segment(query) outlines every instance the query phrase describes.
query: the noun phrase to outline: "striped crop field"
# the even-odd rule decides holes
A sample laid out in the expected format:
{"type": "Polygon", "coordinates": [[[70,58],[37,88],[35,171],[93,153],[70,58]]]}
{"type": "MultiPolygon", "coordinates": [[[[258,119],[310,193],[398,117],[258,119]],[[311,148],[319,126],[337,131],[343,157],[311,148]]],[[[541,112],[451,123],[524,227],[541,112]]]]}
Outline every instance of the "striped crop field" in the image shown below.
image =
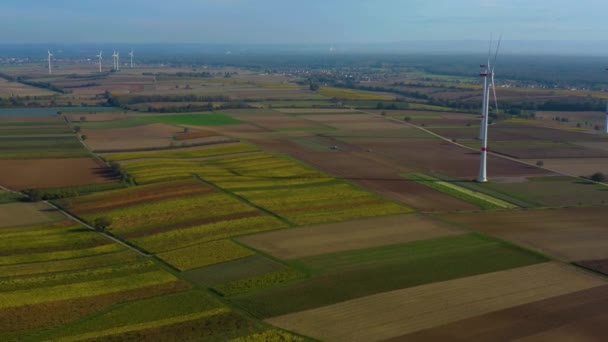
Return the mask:
{"type": "Polygon", "coordinates": [[[208,160],[189,160],[185,159],[165,160],[149,160],[125,164],[124,168],[139,184],[143,184],[197,176],[203,180],[232,193],[261,208],[277,215],[295,225],[334,222],[360,218],[412,212],[410,209],[389,201],[334,178],[293,160],[266,153],[255,153],[241,156],[229,156],[208,160]]]}
{"type": "Polygon", "coordinates": [[[225,155],[260,151],[256,146],[244,143],[230,143],[204,147],[177,149],[161,151],[128,152],[124,153],[110,153],[104,155],[104,159],[111,161],[122,161],[136,159],[146,159],[150,158],[159,159],[195,158],[202,158],[225,155]]]}
{"type": "Polygon", "coordinates": [[[73,223],[61,221],[33,226],[10,227],[0,230],[0,239],[2,246],[0,257],[0,338],[10,340],[16,336],[43,330],[75,321],[88,315],[124,302],[183,290],[189,288],[188,284],[181,281],[170,273],[163,270],[155,263],[97,233],[73,223]]]}
{"type": "Polygon", "coordinates": [[[98,218],[109,218],[112,222],[107,229],[112,233],[148,251],[158,254],[160,258],[178,269],[190,269],[253,254],[250,250],[239,246],[226,239],[237,236],[284,228],[290,226],[275,216],[269,215],[232,195],[221,192],[194,179],[189,179],[165,183],[157,183],[63,200],[58,203],[76,215],[94,225],[98,218]]]}

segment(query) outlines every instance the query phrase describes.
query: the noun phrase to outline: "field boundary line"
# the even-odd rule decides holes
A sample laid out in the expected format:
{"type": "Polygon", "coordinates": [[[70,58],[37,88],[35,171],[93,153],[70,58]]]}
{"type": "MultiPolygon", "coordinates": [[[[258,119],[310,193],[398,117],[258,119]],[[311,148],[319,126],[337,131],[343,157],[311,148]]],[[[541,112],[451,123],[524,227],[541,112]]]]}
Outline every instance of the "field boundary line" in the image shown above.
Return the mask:
{"type": "Polygon", "coordinates": [[[76,222],[93,231],[98,233],[115,242],[131,250],[136,252],[141,255],[147,257],[152,257],[152,255],[124,241],[118,238],[106,233],[100,232],[92,226],[88,224],[82,220],[74,216],[68,212],[57,206],[48,201],[42,201],[47,205],[56,210],[57,210],[70,219],[76,222]]]}
{"type": "MultiPolygon", "coordinates": [[[[468,150],[479,152],[479,150],[475,148],[470,147],[461,144],[450,139],[435,133],[423,127],[419,126],[400,120],[392,118],[369,112],[363,112],[367,114],[403,124],[416,128],[436,137],[452,144],[468,150]]],[[[535,167],[541,169],[557,174],[570,177],[576,178],[602,185],[608,186],[608,184],[599,182],[595,182],[589,179],[554,170],[548,168],[536,166],[535,164],[529,163],[519,159],[488,151],[488,154],[501,158],[512,161],[529,166],[535,167]]]]}

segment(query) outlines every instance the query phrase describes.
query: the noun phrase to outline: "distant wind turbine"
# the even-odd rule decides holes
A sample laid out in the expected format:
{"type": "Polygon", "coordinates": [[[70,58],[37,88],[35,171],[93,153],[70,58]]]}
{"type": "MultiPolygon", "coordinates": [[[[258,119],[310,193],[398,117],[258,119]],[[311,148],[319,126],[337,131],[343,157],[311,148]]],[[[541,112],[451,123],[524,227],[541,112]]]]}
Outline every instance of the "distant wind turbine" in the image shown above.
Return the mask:
{"type": "Polygon", "coordinates": [[[132,48],[130,54],[129,52],[130,60],[130,67],[133,68],[133,61],[134,55],[134,51],[132,48]]]}
{"type": "Polygon", "coordinates": [[[102,70],[102,55],[103,51],[99,51],[101,52],[95,57],[98,57],[99,63],[99,71],[101,74],[102,70]]]}
{"type": "Polygon", "coordinates": [[[113,57],[114,69],[115,71],[119,71],[119,51],[114,50],[113,57]]]}
{"type": "Polygon", "coordinates": [[[52,72],[51,57],[54,55],[49,51],[51,50],[47,50],[48,54],[48,68],[49,74],[52,74],[52,72]]]}

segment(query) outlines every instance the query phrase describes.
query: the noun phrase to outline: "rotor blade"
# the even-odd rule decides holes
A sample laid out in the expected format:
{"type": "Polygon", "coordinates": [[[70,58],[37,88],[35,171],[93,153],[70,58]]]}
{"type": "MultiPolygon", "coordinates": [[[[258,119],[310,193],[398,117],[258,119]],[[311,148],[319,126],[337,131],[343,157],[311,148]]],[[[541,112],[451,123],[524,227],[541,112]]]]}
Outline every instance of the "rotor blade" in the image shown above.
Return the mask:
{"type": "Polygon", "coordinates": [[[496,62],[499,52],[501,44],[502,38],[502,33],[499,38],[495,53],[495,54],[492,66],[492,74],[494,73],[494,69],[496,64],[496,62]]]}
{"type": "Polygon", "coordinates": [[[495,107],[496,112],[498,113],[498,104],[496,92],[495,80],[494,79],[494,74],[492,74],[491,84],[493,92],[495,107]]]}
{"type": "Polygon", "coordinates": [[[490,67],[490,62],[491,54],[493,43],[493,34],[491,34],[489,47],[488,49],[487,66],[489,69],[490,67]]]}

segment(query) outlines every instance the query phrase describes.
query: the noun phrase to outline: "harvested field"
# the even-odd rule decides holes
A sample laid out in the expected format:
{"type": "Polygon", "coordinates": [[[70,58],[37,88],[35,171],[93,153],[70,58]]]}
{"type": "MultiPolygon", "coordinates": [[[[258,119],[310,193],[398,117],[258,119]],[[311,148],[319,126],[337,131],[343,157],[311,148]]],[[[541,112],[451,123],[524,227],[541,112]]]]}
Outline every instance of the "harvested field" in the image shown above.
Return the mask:
{"type": "Polygon", "coordinates": [[[601,260],[589,260],[579,261],[575,263],[576,265],[604,274],[608,276],[608,259],[605,259],[601,260]]]}
{"type": "Polygon", "coordinates": [[[59,212],[42,203],[10,203],[0,205],[0,228],[4,227],[30,225],[31,225],[59,220],[64,216],[59,212]]]}
{"type": "Polygon", "coordinates": [[[552,263],[544,263],[515,269],[425,285],[412,288],[383,293],[298,313],[276,317],[267,321],[274,325],[322,340],[339,341],[370,341],[387,339],[449,323],[540,300],[556,297],[574,292],[601,286],[607,284],[603,280],[589,276],[568,266],[552,263]]]}
{"type": "Polygon", "coordinates": [[[81,121],[82,118],[86,119],[83,121],[85,122],[111,121],[123,120],[129,117],[126,113],[122,112],[109,112],[89,113],[87,112],[79,113],[65,113],[65,115],[73,124],[77,125],[84,122],[81,121]]]}
{"type": "Polygon", "coordinates": [[[302,115],[297,117],[309,120],[314,121],[342,130],[359,130],[363,131],[388,129],[389,130],[409,129],[411,127],[392,121],[386,120],[382,118],[369,115],[355,114],[320,114],[318,115],[302,115]]]}
{"type": "Polygon", "coordinates": [[[442,220],[471,228],[484,233],[506,239],[522,245],[527,246],[569,261],[608,259],[608,229],[606,229],[606,209],[602,207],[585,207],[583,208],[573,208],[495,212],[471,213],[453,213],[439,216],[442,220]]]}
{"type": "MultiPolygon", "coordinates": [[[[552,159],[540,158],[543,162],[545,168],[575,176],[588,176],[598,172],[608,173],[608,158],[554,158],[552,159]]],[[[523,160],[530,163],[536,163],[537,159],[523,160]]]]}
{"type": "Polygon", "coordinates": [[[539,206],[554,207],[580,206],[583,205],[603,205],[608,203],[608,187],[574,177],[567,177],[551,176],[549,177],[530,177],[524,182],[514,182],[490,184],[486,184],[485,187],[535,203],[539,206]]]}
{"type": "Polygon", "coordinates": [[[69,159],[38,159],[16,160],[0,160],[0,184],[14,190],[19,190],[37,188],[55,188],[104,183],[115,181],[109,169],[102,163],[92,158],[73,158],[69,159]]]}
{"type": "Polygon", "coordinates": [[[420,342],[445,340],[448,336],[451,341],[505,341],[509,340],[526,341],[602,341],[605,337],[605,323],[608,319],[608,314],[605,309],[608,304],[608,286],[601,286],[534,302],[439,326],[391,339],[390,342],[405,341],[420,342]]]}
{"type": "Polygon", "coordinates": [[[299,115],[303,114],[307,115],[314,114],[350,114],[359,113],[358,111],[354,111],[351,109],[342,109],[320,108],[280,108],[275,110],[282,113],[291,114],[295,114],[299,115]]]}
{"type": "Polygon", "coordinates": [[[15,97],[38,96],[50,96],[58,93],[48,90],[34,87],[17,82],[12,82],[7,80],[3,78],[0,78],[0,97],[4,97],[6,98],[15,96],[15,97]]]}
{"type": "MultiPolygon", "coordinates": [[[[349,143],[364,149],[368,149],[405,165],[413,164],[432,172],[436,172],[456,177],[471,179],[478,175],[479,165],[479,153],[463,148],[442,140],[417,140],[411,139],[405,140],[394,138],[377,139],[361,138],[343,138],[349,143]]],[[[488,169],[491,176],[500,177],[511,176],[546,175],[550,173],[540,168],[519,163],[490,155],[488,159],[488,169]]]]}
{"type": "MultiPolygon", "coordinates": [[[[496,141],[491,143],[490,147],[490,151],[508,156],[514,158],[543,160],[546,158],[566,158],[570,159],[587,158],[608,158],[608,151],[586,147],[577,144],[561,142],[541,141],[496,141]]],[[[467,142],[466,145],[470,147],[475,147],[479,146],[479,142],[467,142]]]]}
{"type": "Polygon", "coordinates": [[[259,234],[243,237],[238,240],[256,249],[282,259],[294,259],[309,256],[342,251],[374,247],[390,244],[429,239],[444,236],[463,234],[463,232],[449,226],[420,215],[397,215],[331,224],[320,225],[259,234]]]}
{"type": "Polygon", "coordinates": [[[87,136],[86,144],[93,150],[127,150],[151,148],[162,148],[171,146],[175,134],[183,131],[176,127],[159,123],[154,124],[125,128],[103,129],[82,129],[82,133],[87,136]]]}
{"type": "Polygon", "coordinates": [[[550,128],[528,125],[505,123],[501,123],[491,126],[489,133],[497,140],[516,141],[529,140],[561,142],[574,142],[597,141],[602,141],[603,137],[598,135],[550,128]]]}

